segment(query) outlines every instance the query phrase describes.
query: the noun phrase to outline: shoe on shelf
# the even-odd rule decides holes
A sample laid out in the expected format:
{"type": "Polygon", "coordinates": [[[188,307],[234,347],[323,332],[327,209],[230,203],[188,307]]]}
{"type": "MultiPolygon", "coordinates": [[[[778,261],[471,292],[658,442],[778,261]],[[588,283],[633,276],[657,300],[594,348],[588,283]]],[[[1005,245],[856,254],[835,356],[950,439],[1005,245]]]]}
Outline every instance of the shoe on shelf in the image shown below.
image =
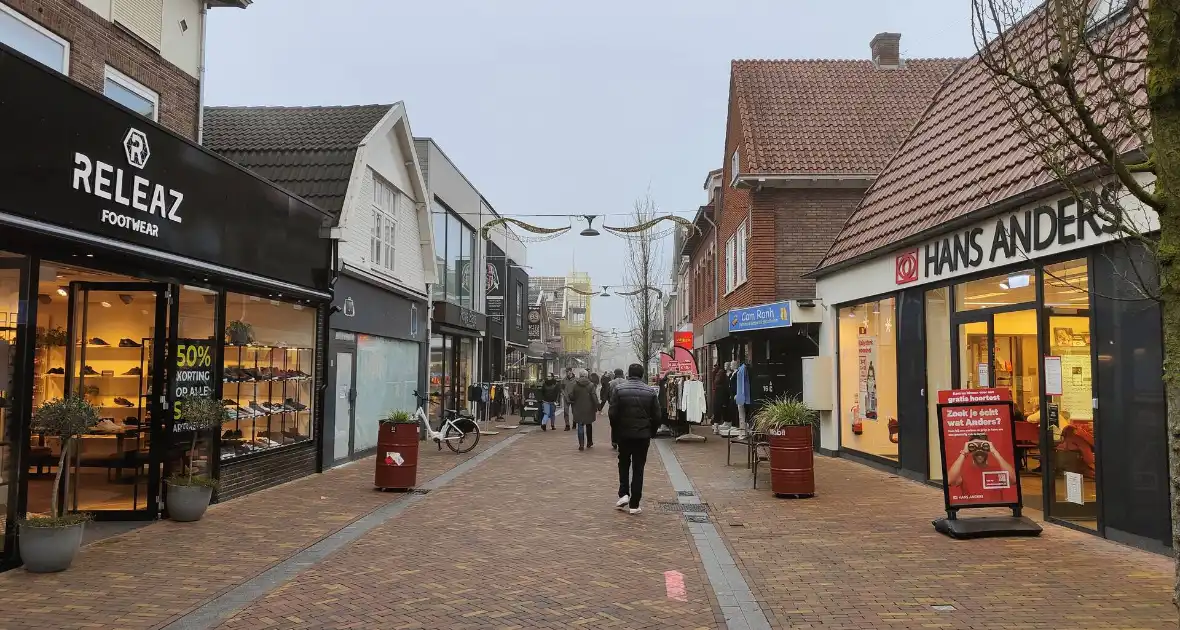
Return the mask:
{"type": "Polygon", "coordinates": [[[291,398],[286,398],[284,403],[291,408],[296,411],[303,411],[307,409],[307,406],[291,398]]]}
{"type": "Polygon", "coordinates": [[[227,430],[222,434],[221,438],[226,440],[233,439],[233,434],[234,434],[233,430],[227,430]]]}
{"type": "Polygon", "coordinates": [[[130,369],[122,375],[129,376],[142,376],[142,369],[138,366],[130,369]]]}
{"type": "Polygon", "coordinates": [[[231,399],[226,398],[222,400],[222,404],[226,406],[236,406],[237,402],[231,399]]]}
{"type": "Polygon", "coordinates": [[[129,338],[122,338],[119,342],[119,347],[126,348],[135,348],[142,347],[142,344],[138,343],[133,340],[129,338]]]}
{"type": "Polygon", "coordinates": [[[115,397],[114,401],[117,405],[125,407],[133,407],[136,405],[125,398],[121,397],[115,397]]]}
{"type": "Polygon", "coordinates": [[[94,337],[87,342],[89,345],[98,346],[109,346],[110,344],[104,340],[98,337],[94,337]]]}
{"type": "Polygon", "coordinates": [[[630,499],[629,495],[625,495],[618,499],[615,505],[616,509],[621,510],[626,510],[629,503],[630,499]]]}
{"type": "Polygon", "coordinates": [[[64,375],[64,368],[60,367],[50,368],[47,372],[47,374],[64,375]]]}
{"type": "Polygon", "coordinates": [[[86,365],[82,370],[82,375],[100,375],[100,373],[96,371],[90,366],[86,365]]]}
{"type": "Polygon", "coordinates": [[[642,509],[641,507],[638,507],[634,508],[629,508],[628,513],[631,515],[638,515],[642,513],[642,509]]]}

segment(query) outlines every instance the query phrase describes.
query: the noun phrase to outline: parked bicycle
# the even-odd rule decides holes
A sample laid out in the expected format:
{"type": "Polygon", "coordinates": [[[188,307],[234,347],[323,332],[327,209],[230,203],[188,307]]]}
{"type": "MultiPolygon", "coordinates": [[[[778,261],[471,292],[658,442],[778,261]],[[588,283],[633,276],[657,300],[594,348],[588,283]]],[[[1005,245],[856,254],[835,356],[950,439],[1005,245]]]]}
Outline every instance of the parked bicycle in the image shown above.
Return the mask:
{"type": "Polygon", "coordinates": [[[476,447],[480,438],[479,426],[469,412],[462,412],[450,409],[444,410],[445,417],[442,425],[438,431],[434,431],[431,426],[428,415],[424,409],[430,401],[430,396],[423,396],[418,391],[414,391],[414,395],[420,404],[414,414],[420,425],[424,427],[427,439],[435,442],[440,451],[444,442],[454,453],[467,453],[476,447]]]}

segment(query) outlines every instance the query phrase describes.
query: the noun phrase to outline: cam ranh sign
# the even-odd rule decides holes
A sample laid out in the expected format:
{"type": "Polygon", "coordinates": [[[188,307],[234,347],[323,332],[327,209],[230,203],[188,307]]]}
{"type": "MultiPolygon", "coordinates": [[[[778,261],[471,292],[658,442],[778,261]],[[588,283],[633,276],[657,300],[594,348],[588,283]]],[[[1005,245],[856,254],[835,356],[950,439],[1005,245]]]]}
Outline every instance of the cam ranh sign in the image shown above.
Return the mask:
{"type": "Polygon", "coordinates": [[[944,498],[947,517],[933,522],[937,530],[956,538],[1007,535],[1037,535],[1042,530],[1035,523],[1021,516],[1022,504],[1021,488],[1016,468],[1015,433],[1011,392],[1005,388],[976,389],[939,391],[937,404],[944,498]],[[957,515],[961,509],[1006,507],[1012,510],[1012,517],[961,519],[957,515]]]}

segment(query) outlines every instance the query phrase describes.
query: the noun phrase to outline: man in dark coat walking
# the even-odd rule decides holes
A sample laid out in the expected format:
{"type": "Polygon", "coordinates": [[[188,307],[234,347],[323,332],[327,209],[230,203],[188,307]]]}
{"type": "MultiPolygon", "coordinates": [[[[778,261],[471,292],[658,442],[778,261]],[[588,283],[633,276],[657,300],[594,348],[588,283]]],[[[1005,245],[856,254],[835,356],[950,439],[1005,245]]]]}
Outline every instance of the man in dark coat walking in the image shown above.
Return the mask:
{"type": "Polygon", "coordinates": [[[610,392],[610,404],[608,412],[612,431],[612,440],[618,444],[618,462],[620,483],[616,508],[634,515],[640,514],[644,469],[650,444],[657,430],[660,414],[657,391],[643,383],[644,367],[639,364],[631,364],[628,369],[628,378],[624,381],[617,381],[612,384],[610,392]]]}

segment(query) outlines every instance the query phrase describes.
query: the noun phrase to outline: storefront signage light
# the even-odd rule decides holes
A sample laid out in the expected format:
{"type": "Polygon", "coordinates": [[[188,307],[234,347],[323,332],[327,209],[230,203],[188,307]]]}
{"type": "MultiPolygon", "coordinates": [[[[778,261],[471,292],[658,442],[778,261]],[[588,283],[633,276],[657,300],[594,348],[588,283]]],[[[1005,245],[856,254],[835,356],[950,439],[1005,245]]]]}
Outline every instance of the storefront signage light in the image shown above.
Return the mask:
{"type": "Polygon", "coordinates": [[[790,301],[784,301],[775,303],[745,308],[730,310],[728,316],[728,332],[738,332],[787,327],[791,326],[790,301]]]}
{"type": "Polygon", "coordinates": [[[1004,265],[1117,238],[1123,230],[1120,225],[1134,231],[1150,231],[1158,227],[1158,219],[1148,211],[1129,212],[1125,200],[1127,195],[1118,182],[1110,182],[1083,194],[1081,199],[1069,196],[1021,210],[927,242],[916,249],[897,254],[894,259],[895,283],[899,285],[960,275],[982,269],[1004,265]]]}

